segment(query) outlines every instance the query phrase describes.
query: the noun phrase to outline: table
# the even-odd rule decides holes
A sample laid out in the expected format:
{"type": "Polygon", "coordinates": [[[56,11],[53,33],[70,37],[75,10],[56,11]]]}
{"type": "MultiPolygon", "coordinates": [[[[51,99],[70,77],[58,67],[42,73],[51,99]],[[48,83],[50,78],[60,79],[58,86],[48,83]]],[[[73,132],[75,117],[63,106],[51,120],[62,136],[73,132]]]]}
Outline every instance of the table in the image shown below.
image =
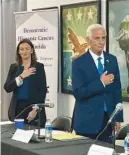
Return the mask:
{"type": "MultiPolygon", "coordinates": [[[[51,143],[45,143],[44,139],[41,139],[40,143],[32,142],[31,142],[27,144],[20,142],[12,140],[11,137],[12,137],[11,133],[15,131],[14,126],[13,124],[9,125],[5,125],[1,126],[1,155],[86,155],[91,145],[92,141],[91,139],[78,140],[74,141],[65,141],[67,142],[53,140],[53,142],[51,143]]],[[[112,147],[112,145],[110,144],[100,142],[96,141],[98,142],[96,144],[108,147],[112,147]]],[[[124,147],[116,146],[116,151],[117,153],[121,153],[124,151],[123,148],[124,147]]]]}

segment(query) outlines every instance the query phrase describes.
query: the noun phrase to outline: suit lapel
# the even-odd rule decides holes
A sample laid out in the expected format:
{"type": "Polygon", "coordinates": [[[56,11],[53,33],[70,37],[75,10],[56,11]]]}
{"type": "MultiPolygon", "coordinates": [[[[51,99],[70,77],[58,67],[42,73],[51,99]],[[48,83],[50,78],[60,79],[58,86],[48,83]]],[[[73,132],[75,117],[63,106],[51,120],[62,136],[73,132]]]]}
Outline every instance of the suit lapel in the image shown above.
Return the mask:
{"type": "Polygon", "coordinates": [[[109,72],[110,68],[109,70],[110,66],[110,61],[111,61],[107,52],[104,52],[104,71],[108,71],[109,72]]]}
{"type": "MultiPolygon", "coordinates": [[[[31,92],[34,88],[36,84],[37,81],[36,76],[38,74],[34,74],[30,76],[29,75],[28,86],[28,92],[29,96],[31,96],[31,92]],[[31,88],[31,89],[30,90],[30,88],[31,88]]],[[[37,71],[37,69],[36,64],[33,64],[31,63],[30,67],[35,67],[37,71]]]]}
{"type": "MultiPolygon", "coordinates": [[[[35,77],[36,79],[36,74],[34,74],[29,77],[29,81],[28,85],[29,83],[29,88],[31,88],[34,84],[34,82],[36,81],[35,77]]],[[[31,60],[30,68],[33,67],[37,68],[36,67],[36,64],[32,63],[32,62],[31,60]]]]}
{"type": "Polygon", "coordinates": [[[15,66],[15,71],[14,74],[15,72],[15,77],[19,76],[18,67],[17,63],[15,66]]]}

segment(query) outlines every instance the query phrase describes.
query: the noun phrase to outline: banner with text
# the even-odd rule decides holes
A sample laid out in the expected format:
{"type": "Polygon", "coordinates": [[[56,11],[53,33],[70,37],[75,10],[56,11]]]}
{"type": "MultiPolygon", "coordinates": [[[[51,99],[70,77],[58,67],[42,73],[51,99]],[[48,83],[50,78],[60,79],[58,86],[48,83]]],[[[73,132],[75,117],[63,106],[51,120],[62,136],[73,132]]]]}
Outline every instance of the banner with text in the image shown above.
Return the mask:
{"type": "Polygon", "coordinates": [[[56,9],[47,9],[49,10],[45,10],[33,12],[25,12],[15,13],[16,31],[16,42],[18,45],[18,42],[24,38],[26,38],[30,39],[33,43],[34,44],[37,57],[38,61],[44,64],[45,68],[47,83],[48,88],[48,92],[46,98],[46,103],[54,103],[55,107],[51,109],[46,107],[47,117],[53,120],[57,115],[57,103],[58,75],[58,10],[56,9]]]}

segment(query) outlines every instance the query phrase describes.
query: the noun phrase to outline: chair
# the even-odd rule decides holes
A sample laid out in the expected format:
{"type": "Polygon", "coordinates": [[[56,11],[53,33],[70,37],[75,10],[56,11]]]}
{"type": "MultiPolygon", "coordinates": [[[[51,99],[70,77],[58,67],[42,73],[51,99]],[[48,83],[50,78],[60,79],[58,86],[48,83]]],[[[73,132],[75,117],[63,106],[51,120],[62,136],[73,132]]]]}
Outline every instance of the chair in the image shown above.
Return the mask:
{"type": "Polygon", "coordinates": [[[123,140],[126,136],[128,132],[129,134],[129,124],[127,124],[122,127],[121,128],[116,135],[116,140],[123,140]]]}
{"type": "Polygon", "coordinates": [[[71,132],[71,124],[72,120],[71,117],[65,116],[60,116],[56,118],[52,121],[52,126],[54,130],[59,130],[64,131],[71,132]]]}

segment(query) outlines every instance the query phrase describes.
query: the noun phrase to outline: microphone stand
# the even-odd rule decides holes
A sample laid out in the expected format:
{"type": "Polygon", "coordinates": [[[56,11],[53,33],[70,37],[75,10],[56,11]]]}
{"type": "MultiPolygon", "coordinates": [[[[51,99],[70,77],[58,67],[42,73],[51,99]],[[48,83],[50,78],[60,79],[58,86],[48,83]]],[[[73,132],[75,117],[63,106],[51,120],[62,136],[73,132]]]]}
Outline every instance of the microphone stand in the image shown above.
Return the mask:
{"type": "Polygon", "coordinates": [[[20,115],[24,112],[29,108],[34,106],[38,106],[37,112],[38,114],[38,138],[41,139],[42,137],[40,135],[40,124],[41,126],[40,121],[40,113],[42,109],[42,107],[46,107],[44,106],[51,108],[55,107],[54,106],[54,104],[45,104],[47,105],[43,104],[45,105],[41,104],[33,104],[31,105],[30,105],[23,110],[16,116],[15,117],[14,119],[19,118],[17,117],[22,116],[20,115]]]}
{"type": "MultiPolygon", "coordinates": [[[[112,122],[111,123],[112,129],[113,133],[112,131],[112,137],[111,135],[112,139],[113,148],[115,151],[115,122],[114,118],[112,122]]],[[[110,123],[107,123],[104,129],[100,132],[96,138],[92,143],[92,144],[96,144],[95,143],[103,132],[105,131],[110,123]]]]}
{"type": "Polygon", "coordinates": [[[40,135],[40,114],[41,110],[43,109],[38,106],[39,107],[38,112],[38,138],[40,139],[41,138],[40,135]]]}
{"type": "Polygon", "coordinates": [[[113,132],[112,133],[112,138],[113,148],[115,151],[115,138],[116,140],[115,135],[115,120],[114,118],[112,122],[111,125],[112,123],[112,128],[113,132]]]}

